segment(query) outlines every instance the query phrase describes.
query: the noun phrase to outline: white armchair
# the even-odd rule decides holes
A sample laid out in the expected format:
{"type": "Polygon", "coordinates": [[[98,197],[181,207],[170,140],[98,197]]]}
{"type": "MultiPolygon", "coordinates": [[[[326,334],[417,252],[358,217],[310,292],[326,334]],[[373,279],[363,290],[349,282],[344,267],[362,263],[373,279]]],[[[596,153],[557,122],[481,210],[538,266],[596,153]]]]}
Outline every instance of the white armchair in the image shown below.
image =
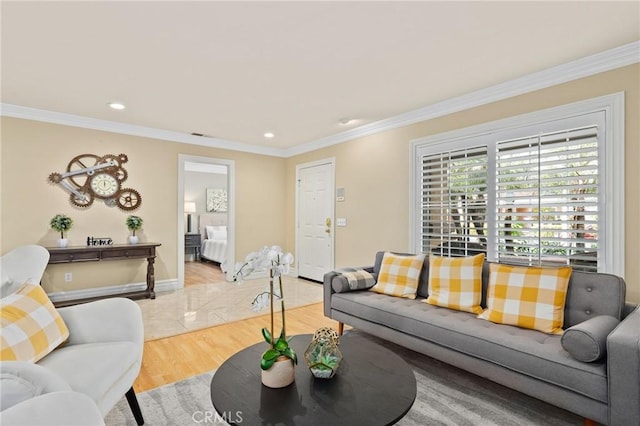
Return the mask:
{"type": "MultiPolygon", "coordinates": [[[[144,423],[133,387],[134,382],[140,371],[143,349],[143,324],[140,308],[135,302],[124,298],[113,298],[57,309],[69,330],[69,339],[35,364],[16,361],[4,361],[0,362],[1,400],[0,423],[4,425],[17,424],[103,424],[103,418],[125,394],[138,425],[144,423]],[[59,407],[69,407],[63,410],[59,407]]],[[[47,250],[38,246],[25,246],[17,249],[0,258],[2,298],[16,290],[25,282],[38,283],[47,264],[49,255],[47,250]]]]}

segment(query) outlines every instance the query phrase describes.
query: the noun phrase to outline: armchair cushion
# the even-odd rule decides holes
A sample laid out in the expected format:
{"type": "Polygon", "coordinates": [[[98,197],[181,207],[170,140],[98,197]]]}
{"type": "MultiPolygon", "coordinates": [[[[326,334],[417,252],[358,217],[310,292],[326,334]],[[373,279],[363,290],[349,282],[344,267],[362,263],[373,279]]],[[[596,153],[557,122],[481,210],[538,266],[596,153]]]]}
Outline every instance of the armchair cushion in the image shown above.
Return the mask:
{"type": "Polygon", "coordinates": [[[0,363],[0,387],[2,390],[2,398],[0,398],[0,412],[26,400],[51,392],[71,390],[70,386],[61,378],[52,372],[38,365],[29,362],[15,361],[6,361],[0,363]]]}
{"type": "Polygon", "coordinates": [[[142,316],[140,308],[134,301],[124,298],[111,298],[88,303],[61,308],[57,309],[70,330],[70,337],[66,344],[40,360],[38,364],[52,371],[64,379],[72,389],[90,396],[104,415],[122,398],[122,396],[130,389],[140,370],[142,359],[144,334],[142,316]]]}
{"type": "Polygon", "coordinates": [[[38,396],[25,401],[6,410],[0,412],[0,424],[16,426],[96,426],[104,425],[103,416],[93,401],[86,395],[72,391],[59,391],[38,396]]]}
{"type": "Polygon", "coordinates": [[[0,303],[0,312],[2,332],[0,352],[0,360],[5,361],[12,360],[36,362],[51,352],[69,337],[69,331],[62,318],[53,305],[44,291],[39,285],[25,284],[14,293],[2,299],[0,303]]]}

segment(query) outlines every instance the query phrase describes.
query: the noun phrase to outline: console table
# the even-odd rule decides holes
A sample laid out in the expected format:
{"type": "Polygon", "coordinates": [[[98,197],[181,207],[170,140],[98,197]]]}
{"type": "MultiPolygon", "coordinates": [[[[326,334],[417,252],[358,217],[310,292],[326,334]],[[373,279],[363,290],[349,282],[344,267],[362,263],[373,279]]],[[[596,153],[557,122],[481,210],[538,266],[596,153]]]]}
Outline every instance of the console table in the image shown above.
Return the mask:
{"type": "Polygon", "coordinates": [[[50,255],[49,264],[56,264],[86,262],[109,261],[136,259],[147,259],[146,290],[124,292],[114,295],[102,296],[53,302],[55,306],[59,307],[88,302],[110,297],[127,297],[131,299],[149,298],[155,299],[154,285],[155,287],[154,264],[156,253],[156,247],[160,246],[160,243],[149,242],[132,245],[125,244],[121,245],[87,246],[75,246],[63,248],[51,247],[46,247],[50,255]]]}

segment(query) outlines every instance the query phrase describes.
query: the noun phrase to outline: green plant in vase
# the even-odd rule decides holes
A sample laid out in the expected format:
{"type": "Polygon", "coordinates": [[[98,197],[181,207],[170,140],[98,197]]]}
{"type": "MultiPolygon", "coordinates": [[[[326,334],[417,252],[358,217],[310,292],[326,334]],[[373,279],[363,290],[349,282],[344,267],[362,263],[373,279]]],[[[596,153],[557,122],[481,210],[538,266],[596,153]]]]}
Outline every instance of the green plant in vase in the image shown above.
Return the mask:
{"type": "Polygon", "coordinates": [[[297,356],[294,350],[289,345],[290,339],[287,339],[286,328],[285,308],[283,294],[282,275],[287,274],[293,261],[293,257],[291,253],[284,254],[279,246],[265,246],[261,251],[250,253],[245,259],[244,263],[237,263],[234,280],[241,281],[252,273],[269,270],[269,289],[260,293],[254,298],[251,308],[256,312],[261,311],[268,306],[270,307],[270,328],[264,327],[261,331],[263,337],[270,347],[262,354],[260,366],[263,371],[263,384],[272,387],[283,387],[293,382],[293,376],[290,377],[291,381],[281,386],[265,382],[265,372],[271,371],[276,364],[285,360],[289,360],[292,367],[297,363],[297,356]],[[281,309],[281,317],[282,327],[278,337],[276,337],[274,321],[274,298],[280,299],[281,309]]]}
{"type": "Polygon", "coordinates": [[[132,235],[129,238],[129,242],[132,244],[137,244],[138,240],[138,236],[136,236],[135,231],[142,228],[143,220],[140,216],[131,215],[127,217],[125,222],[128,229],[132,231],[132,235]]]}
{"type": "Polygon", "coordinates": [[[64,236],[64,232],[69,231],[73,224],[73,220],[69,217],[63,214],[56,214],[50,221],[51,228],[60,233],[60,238],[57,242],[58,247],[63,248],[68,246],[68,240],[64,236]]]}

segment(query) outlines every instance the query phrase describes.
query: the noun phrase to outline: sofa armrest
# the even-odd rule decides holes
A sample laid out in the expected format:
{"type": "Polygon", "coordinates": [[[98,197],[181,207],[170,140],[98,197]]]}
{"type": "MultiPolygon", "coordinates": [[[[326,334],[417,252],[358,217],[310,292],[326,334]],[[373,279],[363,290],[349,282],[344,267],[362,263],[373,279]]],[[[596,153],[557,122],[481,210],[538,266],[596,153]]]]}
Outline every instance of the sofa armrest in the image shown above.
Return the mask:
{"type": "Polygon", "coordinates": [[[62,391],[41,395],[27,400],[0,412],[0,424],[4,425],[21,426],[89,426],[105,424],[101,414],[95,402],[87,395],[73,391],[62,391]]]}
{"type": "Polygon", "coordinates": [[[638,402],[640,398],[640,307],[638,307],[624,319],[610,335],[607,340],[609,404],[609,424],[613,426],[622,425],[640,424],[640,406],[638,402]]]}
{"type": "Polygon", "coordinates": [[[69,330],[68,345],[104,342],[127,341],[138,343],[142,346],[144,339],[144,331],[141,311],[139,306],[134,301],[124,298],[111,298],[83,304],[66,307],[58,309],[69,330]]]}
{"type": "MultiPolygon", "coordinates": [[[[344,289],[345,292],[349,287],[347,280],[341,275],[339,271],[334,270],[329,272],[324,275],[323,283],[324,289],[323,297],[324,305],[324,312],[325,316],[331,318],[330,311],[331,313],[331,298],[333,294],[340,291],[336,291],[336,289],[344,289]]],[[[367,266],[365,267],[359,267],[354,269],[362,269],[370,273],[373,273],[373,266],[367,266]]]]}

